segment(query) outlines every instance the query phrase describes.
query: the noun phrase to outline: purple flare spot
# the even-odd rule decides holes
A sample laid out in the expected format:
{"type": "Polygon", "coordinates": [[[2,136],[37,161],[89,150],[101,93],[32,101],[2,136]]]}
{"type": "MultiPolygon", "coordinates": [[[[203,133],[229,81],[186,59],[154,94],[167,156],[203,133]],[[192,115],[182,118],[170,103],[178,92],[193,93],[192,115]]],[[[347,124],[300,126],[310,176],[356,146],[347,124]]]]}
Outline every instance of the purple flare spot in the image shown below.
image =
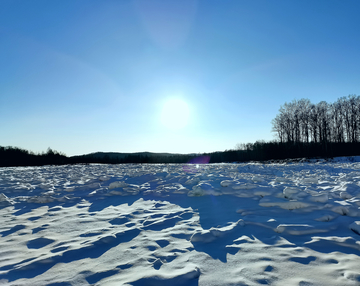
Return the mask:
{"type": "Polygon", "coordinates": [[[209,163],[210,159],[210,156],[201,156],[194,158],[189,161],[188,164],[205,164],[209,163]]]}
{"type": "Polygon", "coordinates": [[[183,166],[183,170],[186,172],[193,173],[197,172],[201,169],[203,169],[198,166],[200,164],[205,164],[209,163],[210,159],[210,156],[206,156],[206,155],[204,156],[200,156],[192,159],[187,163],[188,164],[183,166]]]}

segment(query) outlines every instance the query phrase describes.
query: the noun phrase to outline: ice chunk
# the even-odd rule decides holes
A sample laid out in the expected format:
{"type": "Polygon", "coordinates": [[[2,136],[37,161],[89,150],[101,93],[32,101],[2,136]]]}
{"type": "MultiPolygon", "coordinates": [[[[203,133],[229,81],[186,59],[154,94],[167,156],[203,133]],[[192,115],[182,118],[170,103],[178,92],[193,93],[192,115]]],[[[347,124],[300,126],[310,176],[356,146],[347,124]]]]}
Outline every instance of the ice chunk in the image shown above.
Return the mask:
{"type": "MultiPolygon", "coordinates": [[[[355,217],[360,216],[360,211],[359,209],[354,207],[349,204],[342,204],[335,206],[331,207],[331,210],[334,212],[344,216],[348,216],[355,217]]],[[[339,201],[335,201],[336,203],[340,203],[339,201]]],[[[345,201],[344,203],[346,203],[345,201]]]]}
{"type": "Polygon", "coordinates": [[[265,207],[272,207],[277,206],[283,209],[286,209],[291,210],[305,208],[311,206],[311,204],[300,201],[296,201],[296,200],[289,201],[285,199],[272,197],[264,197],[259,201],[259,205],[265,207]]]}
{"type": "Polygon", "coordinates": [[[27,201],[30,203],[37,203],[44,204],[49,203],[55,201],[55,198],[54,198],[50,196],[35,196],[33,197],[29,197],[27,201]]]}
{"type": "Polygon", "coordinates": [[[6,206],[14,204],[13,203],[13,201],[8,198],[5,194],[1,193],[0,194],[0,205],[6,206]]]}
{"type": "Polygon", "coordinates": [[[360,186],[355,184],[350,184],[346,185],[346,192],[348,192],[349,193],[355,197],[359,197],[360,199],[360,186]]]}
{"type": "Polygon", "coordinates": [[[210,183],[200,183],[197,185],[192,187],[192,191],[188,192],[188,196],[202,196],[207,194],[210,195],[220,195],[220,193],[216,191],[210,183]]]}
{"type": "Polygon", "coordinates": [[[308,234],[328,232],[330,230],[328,229],[318,229],[310,225],[303,224],[305,225],[299,224],[280,224],[274,231],[278,233],[287,233],[293,235],[301,235],[308,234]]]}
{"type": "Polygon", "coordinates": [[[9,201],[9,199],[5,194],[1,193],[0,196],[0,202],[5,202],[9,201]]]}
{"type": "Polygon", "coordinates": [[[193,234],[190,240],[192,242],[201,242],[208,243],[213,241],[220,237],[221,237],[231,232],[237,228],[245,225],[245,222],[241,219],[236,222],[230,224],[226,226],[221,228],[217,228],[213,227],[208,230],[204,230],[196,232],[193,234]]]}
{"type": "Polygon", "coordinates": [[[257,196],[262,196],[260,197],[269,196],[273,194],[273,191],[269,188],[259,188],[255,190],[254,190],[253,194],[257,196]]]}
{"type": "Polygon", "coordinates": [[[222,187],[226,187],[230,186],[233,182],[234,181],[227,180],[223,180],[225,181],[221,181],[220,184],[222,187]]]}
{"type": "Polygon", "coordinates": [[[246,184],[241,184],[233,185],[232,188],[236,190],[241,190],[243,189],[248,190],[253,189],[258,187],[258,186],[253,184],[245,183],[246,184]]]}
{"type": "Polygon", "coordinates": [[[256,175],[252,177],[252,181],[255,183],[264,182],[264,178],[258,175],[256,175]]]}
{"type": "Polygon", "coordinates": [[[340,192],[340,198],[344,200],[351,199],[353,196],[346,192],[340,192]]]}
{"type": "Polygon", "coordinates": [[[105,176],[101,176],[100,178],[99,176],[99,181],[106,181],[110,179],[109,177],[105,176]]]}
{"type": "Polygon", "coordinates": [[[301,181],[302,184],[318,184],[318,182],[319,182],[317,177],[305,177],[307,178],[303,178],[301,181]]]}
{"type": "Polygon", "coordinates": [[[351,224],[350,224],[349,228],[356,233],[360,235],[360,221],[355,221],[351,224]]]}
{"type": "Polygon", "coordinates": [[[201,273],[199,268],[197,267],[195,267],[194,270],[191,271],[187,273],[182,276],[185,279],[194,279],[200,276],[201,273]]]}
{"type": "Polygon", "coordinates": [[[69,192],[74,192],[75,187],[66,187],[65,186],[64,191],[69,192]]]}
{"type": "Polygon", "coordinates": [[[300,189],[296,187],[285,187],[285,189],[283,191],[284,197],[288,199],[298,199],[307,196],[308,194],[300,189]]]}
{"type": "Polygon", "coordinates": [[[282,177],[276,177],[275,180],[276,183],[284,183],[292,181],[288,178],[282,177]]]}
{"type": "Polygon", "coordinates": [[[330,221],[332,221],[335,217],[336,219],[336,216],[330,215],[325,215],[323,216],[314,220],[319,221],[325,222],[330,221]]]}
{"type": "Polygon", "coordinates": [[[128,185],[127,183],[120,181],[115,181],[117,182],[113,182],[109,185],[109,189],[122,188],[127,187],[128,185]]]}
{"type": "Polygon", "coordinates": [[[323,194],[314,195],[309,197],[308,199],[313,202],[315,202],[326,203],[328,200],[328,195],[327,193],[323,193],[323,194]]]}

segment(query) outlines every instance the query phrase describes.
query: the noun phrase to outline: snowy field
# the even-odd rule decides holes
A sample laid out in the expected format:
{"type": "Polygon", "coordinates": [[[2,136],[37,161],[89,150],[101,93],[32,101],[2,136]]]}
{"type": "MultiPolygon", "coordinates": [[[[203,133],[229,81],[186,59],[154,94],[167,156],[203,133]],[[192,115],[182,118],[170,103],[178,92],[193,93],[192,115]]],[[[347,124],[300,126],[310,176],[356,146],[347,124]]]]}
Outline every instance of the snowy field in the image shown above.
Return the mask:
{"type": "Polygon", "coordinates": [[[360,285],[360,163],[347,160],[329,162],[313,162],[290,164],[247,164],[163,165],[134,164],[128,165],[85,165],[0,168],[0,285],[49,285],[53,286],[118,285],[172,285],[208,286],[215,285],[295,285],[303,286],[318,285],[360,285]]]}

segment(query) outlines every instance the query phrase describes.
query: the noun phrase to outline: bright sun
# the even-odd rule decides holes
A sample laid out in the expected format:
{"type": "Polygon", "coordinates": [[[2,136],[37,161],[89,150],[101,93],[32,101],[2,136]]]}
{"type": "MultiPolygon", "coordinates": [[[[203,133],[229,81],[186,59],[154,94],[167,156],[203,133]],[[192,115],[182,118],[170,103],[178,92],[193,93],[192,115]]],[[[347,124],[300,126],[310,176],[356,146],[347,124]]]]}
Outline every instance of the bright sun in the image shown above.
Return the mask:
{"type": "Polygon", "coordinates": [[[190,113],[189,110],[188,104],[184,101],[180,99],[170,99],[165,102],[165,103],[162,109],[161,114],[161,120],[162,124],[168,128],[173,129],[179,129],[183,128],[187,125],[190,113]]]}

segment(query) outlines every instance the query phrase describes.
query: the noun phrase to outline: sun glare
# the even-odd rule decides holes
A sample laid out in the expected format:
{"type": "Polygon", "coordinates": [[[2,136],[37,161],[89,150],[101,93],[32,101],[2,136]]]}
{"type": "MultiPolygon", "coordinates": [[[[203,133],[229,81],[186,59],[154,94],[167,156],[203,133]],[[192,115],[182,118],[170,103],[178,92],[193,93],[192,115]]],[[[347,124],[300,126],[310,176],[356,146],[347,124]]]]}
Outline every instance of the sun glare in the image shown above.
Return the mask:
{"type": "Polygon", "coordinates": [[[188,123],[190,113],[188,104],[184,101],[180,99],[168,99],[170,100],[166,101],[162,109],[161,114],[161,123],[165,126],[170,129],[180,129],[185,127],[188,123]]]}

